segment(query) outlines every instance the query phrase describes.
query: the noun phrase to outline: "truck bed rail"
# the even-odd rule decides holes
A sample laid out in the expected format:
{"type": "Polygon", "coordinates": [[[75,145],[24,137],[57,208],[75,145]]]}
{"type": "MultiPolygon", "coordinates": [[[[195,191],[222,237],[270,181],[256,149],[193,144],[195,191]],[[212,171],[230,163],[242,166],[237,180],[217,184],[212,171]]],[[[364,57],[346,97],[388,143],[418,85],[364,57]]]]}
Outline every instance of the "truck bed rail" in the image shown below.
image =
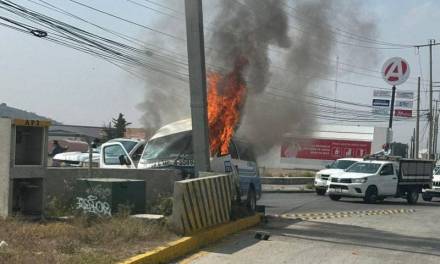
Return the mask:
{"type": "Polygon", "coordinates": [[[406,159],[402,159],[398,162],[400,163],[399,170],[399,185],[404,185],[409,184],[407,185],[420,184],[432,184],[432,177],[434,165],[434,162],[430,160],[420,160],[406,159]]]}

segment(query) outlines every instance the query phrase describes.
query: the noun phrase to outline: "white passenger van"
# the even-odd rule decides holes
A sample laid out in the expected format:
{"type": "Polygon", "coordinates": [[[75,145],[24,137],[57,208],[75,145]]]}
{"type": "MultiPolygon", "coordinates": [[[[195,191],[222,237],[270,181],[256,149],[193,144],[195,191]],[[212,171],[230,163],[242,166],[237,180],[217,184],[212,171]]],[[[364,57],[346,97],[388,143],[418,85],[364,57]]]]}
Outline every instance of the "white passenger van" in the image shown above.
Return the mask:
{"type": "MultiPolygon", "coordinates": [[[[138,165],[138,169],[147,169],[174,168],[179,169],[182,173],[183,178],[188,178],[194,176],[194,166],[192,136],[192,126],[191,119],[185,119],[167,125],[159,129],[148,142],[143,153],[138,165]]],[[[219,157],[215,155],[211,159],[211,169],[216,172],[236,172],[238,177],[241,200],[246,201],[251,210],[255,210],[256,206],[256,202],[261,196],[261,186],[256,159],[250,144],[243,140],[238,138],[233,138],[229,148],[230,155],[219,157]]]]}

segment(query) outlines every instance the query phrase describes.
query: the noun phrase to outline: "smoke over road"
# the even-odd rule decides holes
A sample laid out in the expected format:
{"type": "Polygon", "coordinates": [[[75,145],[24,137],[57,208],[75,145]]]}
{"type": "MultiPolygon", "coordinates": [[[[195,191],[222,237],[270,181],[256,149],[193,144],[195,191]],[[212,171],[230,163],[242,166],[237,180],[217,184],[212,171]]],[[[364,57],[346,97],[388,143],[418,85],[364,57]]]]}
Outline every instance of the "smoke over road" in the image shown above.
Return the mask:
{"type": "MultiPolygon", "coordinates": [[[[254,143],[260,153],[267,151],[272,147],[281,143],[284,135],[288,133],[299,136],[309,133],[316,123],[318,111],[309,103],[313,100],[308,96],[320,81],[317,77],[327,77],[334,73],[335,65],[328,61],[334,60],[339,49],[343,49],[345,53],[351,53],[360,40],[344,37],[344,32],[352,32],[367,38],[374,38],[376,33],[375,25],[371,22],[362,20],[362,8],[353,2],[321,0],[309,1],[257,0],[224,0],[213,3],[204,1],[207,63],[207,71],[226,74],[234,68],[237,58],[243,57],[248,61],[242,77],[247,87],[247,96],[243,105],[237,133],[254,143]],[[337,27],[338,17],[345,17],[343,32],[337,27]],[[342,45],[348,42],[354,45],[342,45]],[[216,14],[213,20],[211,13],[216,14]]],[[[188,95],[188,84],[184,84],[147,73],[147,93],[146,100],[142,107],[145,111],[144,121],[148,125],[157,127],[189,116],[189,98],[180,96],[179,101],[170,97],[169,93],[188,95]],[[165,87],[160,91],[154,91],[159,87],[165,87]]],[[[352,59],[374,59],[374,53],[366,53],[362,49],[364,56],[352,59]]],[[[333,84],[326,82],[330,89],[324,90],[323,95],[332,95],[333,84]]],[[[173,29],[177,34],[184,35],[184,28],[173,29]]],[[[182,53],[186,53],[186,47],[174,47],[182,53]]],[[[161,26],[165,25],[170,20],[163,20],[161,26]]]]}
{"type": "MultiPolygon", "coordinates": [[[[318,0],[318,1],[245,0],[243,1],[222,1],[221,10],[213,24],[217,26],[208,44],[213,50],[209,55],[209,61],[227,69],[231,68],[236,57],[243,56],[249,60],[249,65],[244,77],[248,87],[248,95],[242,113],[242,120],[238,130],[239,135],[248,139],[257,147],[259,153],[263,153],[272,147],[281,143],[286,132],[296,137],[306,134],[315,126],[317,110],[309,103],[311,99],[305,95],[310,94],[318,80],[314,76],[327,76],[333,73],[335,66],[327,61],[333,59],[338,45],[338,36],[333,25],[335,21],[336,11],[342,12],[345,17],[353,18],[347,31],[353,30],[359,35],[371,37],[375,34],[375,28],[373,24],[357,19],[360,8],[354,5],[347,9],[347,3],[339,1],[318,0]],[[271,59],[278,60],[272,64],[271,59]]],[[[344,47],[348,51],[350,47],[344,47]]]]}

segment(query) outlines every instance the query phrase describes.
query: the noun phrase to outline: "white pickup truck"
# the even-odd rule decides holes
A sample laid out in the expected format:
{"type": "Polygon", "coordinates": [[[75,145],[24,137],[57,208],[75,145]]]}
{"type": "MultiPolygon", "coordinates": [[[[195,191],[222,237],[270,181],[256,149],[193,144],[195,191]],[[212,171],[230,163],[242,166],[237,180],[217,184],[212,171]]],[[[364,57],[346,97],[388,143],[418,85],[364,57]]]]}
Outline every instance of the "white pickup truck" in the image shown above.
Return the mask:
{"type": "Polygon", "coordinates": [[[440,197],[440,165],[437,165],[434,170],[433,175],[433,181],[432,188],[430,189],[424,189],[422,193],[422,197],[424,201],[432,201],[433,197],[440,197]]]}
{"type": "Polygon", "coordinates": [[[397,157],[379,156],[372,156],[354,164],[342,173],[329,177],[327,193],[331,199],[336,201],[341,199],[341,197],[352,197],[363,198],[365,202],[370,203],[382,200],[388,197],[397,197],[406,198],[409,204],[413,204],[417,202],[419,195],[423,189],[430,189],[432,185],[433,161],[427,160],[422,160],[402,159],[397,157]]]}
{"type": "Polygon", "coordinates": [[[321,170],[316,173],[315,178],[314,184],[316,192],[319,195],[324,195],[326,192],[328,186],[327,182],[329,177],[331,176],[342,172],[353,164],[357,162],[364,160],[360,158],[343,158],[335,161],[331,164],[327,166],[326,165],[326,169],[321,170]]]}
{"type": "Polygon", "coordinates": [[[117,138],[119,139],[114,139],[107,142],[101,146],[101,154],[99,158],[99,167],[102,168],[122,169],[129,168],[135,168],[141,157],[144,150],[146,144],[146,140],[136,139],[131,139],[117,138]]]}

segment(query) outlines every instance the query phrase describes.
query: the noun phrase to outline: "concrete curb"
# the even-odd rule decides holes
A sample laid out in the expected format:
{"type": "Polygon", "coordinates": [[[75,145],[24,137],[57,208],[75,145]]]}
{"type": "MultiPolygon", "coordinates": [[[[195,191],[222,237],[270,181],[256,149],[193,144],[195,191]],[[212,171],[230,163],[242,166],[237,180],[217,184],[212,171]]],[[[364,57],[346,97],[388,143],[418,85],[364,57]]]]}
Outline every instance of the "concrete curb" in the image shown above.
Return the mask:
{"type": "Polygon", "coordinates": [[[171,242],[164,246],[161,246],[142,254],[130,258],[124,261],[120,262],[120,264],[138,264],[167,263],[173,260],[186,255],[199,249],[200,248],[217,241],[229,235],[243,230],[259,224],[262,216],[259,214],[256,215],[219,225],[210,229],[197,233],[191,236],[184,237],[175,241],[171,242]]]}
{"type": "Polygon", "coordinates": [[[315,178],[313,177],[260,177],[261,183],[263,184],[282,185],[300,185],[313,184],[315,178]]]}
{"type": "Polygon", "coordinates": [[[313,193],[316,191],[314,190],[287,190],[277,189],[275,190],[262,190],[262,193],[313,193]]]}

